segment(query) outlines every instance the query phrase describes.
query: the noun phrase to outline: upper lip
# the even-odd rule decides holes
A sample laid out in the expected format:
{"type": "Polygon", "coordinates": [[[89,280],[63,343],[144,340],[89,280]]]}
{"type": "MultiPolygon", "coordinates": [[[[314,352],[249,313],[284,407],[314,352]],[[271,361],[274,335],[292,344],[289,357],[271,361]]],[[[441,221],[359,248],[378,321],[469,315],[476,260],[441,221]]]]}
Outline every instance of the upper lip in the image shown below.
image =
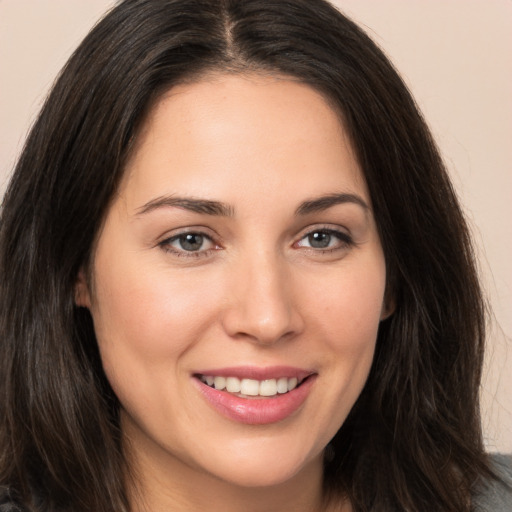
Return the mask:
{"type": "Polygon", "coordinates": [[[252,379],[261,381],[271,379],[277,379],[285,377],[290,378],[296,378],[299,382],[316,372],[312,370],[288,366],[269,366],[265,367],[247,366],[237,366],[235,367],[228,367],[211,369],[207,369],[195,372],[194,375],[211,376],[235,377],[239,379],[252,379]]]}

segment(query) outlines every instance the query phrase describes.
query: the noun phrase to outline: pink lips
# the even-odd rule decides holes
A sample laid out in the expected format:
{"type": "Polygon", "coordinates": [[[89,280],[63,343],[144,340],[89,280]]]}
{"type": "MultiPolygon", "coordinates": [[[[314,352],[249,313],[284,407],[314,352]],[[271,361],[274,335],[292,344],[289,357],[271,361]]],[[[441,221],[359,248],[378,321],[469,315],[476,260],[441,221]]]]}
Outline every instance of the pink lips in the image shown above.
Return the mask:
{"type": "Polygon", "coordinates": [[[245,424],[260,425],[278,422],[287,418],[300,408],[307,398],[316,378],[314,372],[291,367],[276,366],[267,368],[245,367],[237,367],[205,370],[197,373],[194,381],[201,393],[212,407],[224,416],[234,421],[245,424]],[[301,384],[291,391],[271,397],[244,398],[223,390],[222,391],[212,388],[197,378],[198,374],[208,376],[228,376],[258,380],[277,379],[284,377],[291,378],[296,377],[301,384]]]}

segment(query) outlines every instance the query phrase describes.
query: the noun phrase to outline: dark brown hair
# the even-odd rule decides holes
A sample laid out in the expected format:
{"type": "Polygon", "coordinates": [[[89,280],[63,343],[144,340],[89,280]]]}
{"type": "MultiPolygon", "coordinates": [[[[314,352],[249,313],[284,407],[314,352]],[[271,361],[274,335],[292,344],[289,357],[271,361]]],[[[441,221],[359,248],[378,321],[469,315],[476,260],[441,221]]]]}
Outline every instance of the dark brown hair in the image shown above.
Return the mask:
{"type": "Polygon", "coordinates": [[[355,510],[469,511],[469,496],[480,477],[490,474],[482,446],[478,394],[484,344],[484,310],[467,226],[434,142],[408,90],[385,56],[363,31],[323,0],[125,0],[112,10],[88,35],[64,68],[31,131],[4,200],[0,231],[0,482],[15,501],[34,511],[129,511],[125,488],[128,469],[121,449],[117,401],[103,373],[89,312],[74,305],[73,289],[78,270],[89,261],[94,241],[123,172],[126,160],[145,115],[161,94],[172,86],[214,70],[239,73],[249,71],[271,72],[292,76],[322,92],[341,113],[366,178],[387,263],[389,297],[395,302],[395,313],[380,326],[374,363],[365,389],[331,445],[334,456],[325,461],[325,491],[348,495],[355,510]]]}

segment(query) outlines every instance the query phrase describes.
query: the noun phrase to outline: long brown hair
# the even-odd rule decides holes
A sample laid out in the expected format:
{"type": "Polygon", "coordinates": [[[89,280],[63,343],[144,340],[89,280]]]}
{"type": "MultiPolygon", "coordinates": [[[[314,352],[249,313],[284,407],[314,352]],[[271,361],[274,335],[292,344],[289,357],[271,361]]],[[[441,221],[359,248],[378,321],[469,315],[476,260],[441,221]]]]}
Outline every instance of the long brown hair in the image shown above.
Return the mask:
{"type": "Polygon", "coordinates": [[[0,231],[0,483],[15,501],[34,511],[129,511],[125,488],[129,470],[123,455],[118,419],[119,404],[103,372],[89,312],[74,305],[73,286],[79,269],[89,261],[94,242],[144,117],[161,94],[177,83],[193,79],[210,70],[275,72],[292,76],[322,92],[341,114],[367,181],[388,268],[388,294],[395,303],[395,313],[381,325],[373,367],[362,395],[332,442],[325,465],[325,492],[348,494],[355,511],[384,510],[469,511],[468,498],[477,481],[490,473],[482,445],[478,395],[484,345],[484,308],[466,223],[433,139],[407,89],[386,57],[361,29],[323,0],[125,0],[112,10],[88,35],[64,68],[31,131],[4,200],[0,231]]]}

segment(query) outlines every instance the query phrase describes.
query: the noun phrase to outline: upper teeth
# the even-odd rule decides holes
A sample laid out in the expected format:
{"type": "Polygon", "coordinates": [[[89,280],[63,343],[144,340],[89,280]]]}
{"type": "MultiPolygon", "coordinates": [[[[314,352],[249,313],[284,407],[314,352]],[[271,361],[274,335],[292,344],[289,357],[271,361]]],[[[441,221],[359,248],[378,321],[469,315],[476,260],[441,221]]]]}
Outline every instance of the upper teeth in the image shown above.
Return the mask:
{"type": "Polygon", "coordinates": [[[200,376],[201,380],[208,385],[218,390],[225,390],[231,393],[237,393],[248,396],[274,396],[279,393],[282,394],[292,390],[298,385],[298,379],[294,377],[292,378],[283,377],[278,379],[269,379],[260,381],[252,379],[239,379],[235,377],[214,376],[200,376]]]}

